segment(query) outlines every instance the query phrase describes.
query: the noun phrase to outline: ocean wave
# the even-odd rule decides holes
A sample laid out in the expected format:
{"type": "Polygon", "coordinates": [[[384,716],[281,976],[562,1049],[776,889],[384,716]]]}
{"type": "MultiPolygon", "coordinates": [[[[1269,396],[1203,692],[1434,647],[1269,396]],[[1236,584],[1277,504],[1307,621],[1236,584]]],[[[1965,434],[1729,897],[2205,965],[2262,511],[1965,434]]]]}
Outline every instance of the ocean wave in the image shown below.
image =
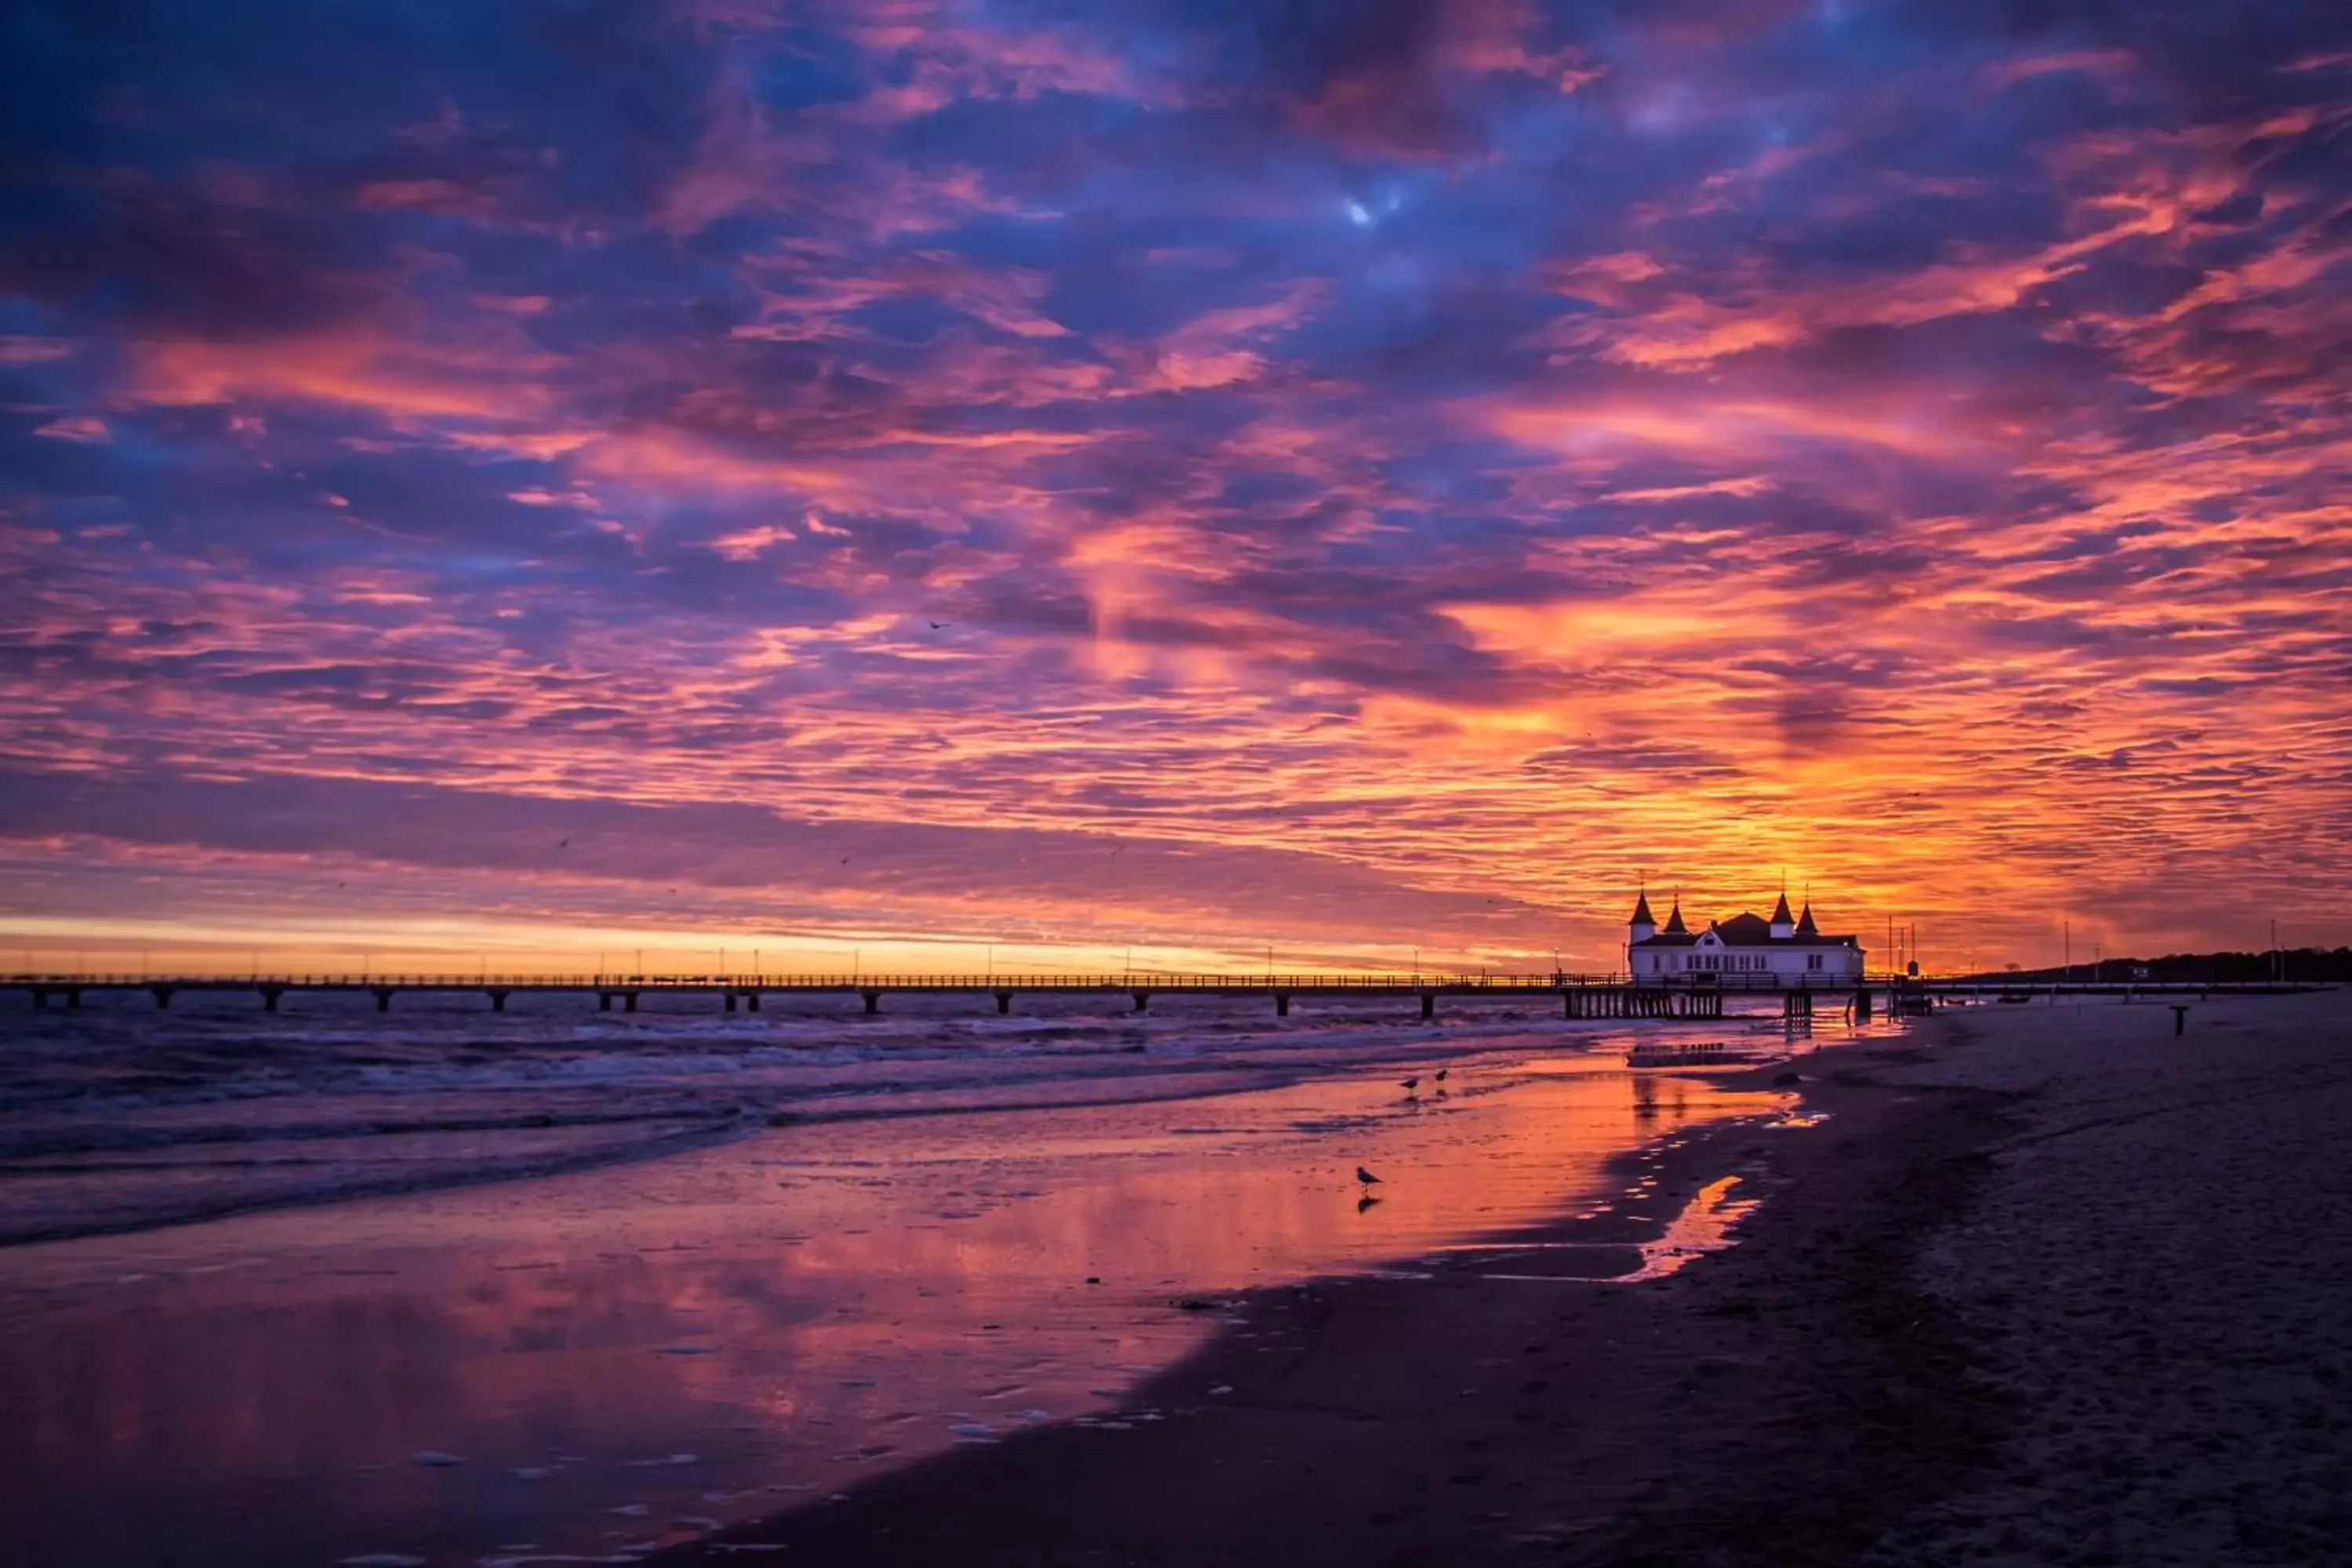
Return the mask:
{"type": "MultiPolygon", "coordinates": [[[[258,1016],[247,998],[213,997],[165,1015],[130,1003],[0,1017],[0,1245],[176,1224],[261,1206],[331,1202],[640,1159],[791,1123],[1185,1100],[1457,1052],[1562,1044],[1562,1023],[1511,1005],[1483,1005],[1433,1029],[1398,1006],[1358,1004],[1275,1022],[1258,1003],[1192,999],[1150,1016],[1108,1013],[1102,998],[1050,999],[1016,1016],[974,1014],[968,999],[905,997],[880,1017],[845,1015],[835,1005],[772,1007],[761,1015],[580,1014],[576,998],[537,998],[494,1020],[457,998],[437,998],[384,1016],[366,997],[305,998],[304,1012],[258,1016]]],[[[1597,1041],[1623,1031],[1567,1026],[1597,1041]]]]}

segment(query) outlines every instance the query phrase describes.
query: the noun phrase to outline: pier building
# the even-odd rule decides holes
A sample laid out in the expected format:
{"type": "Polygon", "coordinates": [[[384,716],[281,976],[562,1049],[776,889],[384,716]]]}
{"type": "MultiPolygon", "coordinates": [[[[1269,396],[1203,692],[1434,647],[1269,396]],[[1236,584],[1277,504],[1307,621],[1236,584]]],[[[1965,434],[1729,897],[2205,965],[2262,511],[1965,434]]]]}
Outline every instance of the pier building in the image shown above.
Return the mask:
{"type": "Polygon", "coordinates": [[[1824,933],[1819,929],[1808,898],[1801,914],[1792,916],[1784,891],[1769,919],[1746,911],[1693,931],[1685,921],[1677,897],[1663,927],[1654,921],[1643,889],[1629,923],[1628,970],[1633,984],[1688,983],[1788,987],[1863,984],[1865,952],[1855,935],[1824,933]]]}

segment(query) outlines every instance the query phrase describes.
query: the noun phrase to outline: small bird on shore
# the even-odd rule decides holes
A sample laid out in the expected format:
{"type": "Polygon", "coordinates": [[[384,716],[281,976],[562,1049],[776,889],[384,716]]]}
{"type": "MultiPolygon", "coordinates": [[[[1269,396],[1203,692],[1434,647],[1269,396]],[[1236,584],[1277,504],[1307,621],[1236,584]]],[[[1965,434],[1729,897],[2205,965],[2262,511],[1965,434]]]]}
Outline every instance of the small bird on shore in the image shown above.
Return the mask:
{"type": "Polygon", "coordinates": [[[1360,1185],[1368,1190],[1370,1185],[1381,1184],[1381,1179],[1360,1164],[1357,1168],[1355,1174],[1360,1185]]]}
{"type": "Polygon", "coordinates": [[[1443,1082],[1446,1080],[1449,1075],[1450,1069],[1442,1068],[1434,1073],[1434,1079],[1439,1082],[1443,1082]]]}
{"type": "Polygon", "coordinates": [[[1417,1076],[1402,1080],[1402,1086],[1410,1092],[1417,1091],[1420,1079],[1417,1076]]]}

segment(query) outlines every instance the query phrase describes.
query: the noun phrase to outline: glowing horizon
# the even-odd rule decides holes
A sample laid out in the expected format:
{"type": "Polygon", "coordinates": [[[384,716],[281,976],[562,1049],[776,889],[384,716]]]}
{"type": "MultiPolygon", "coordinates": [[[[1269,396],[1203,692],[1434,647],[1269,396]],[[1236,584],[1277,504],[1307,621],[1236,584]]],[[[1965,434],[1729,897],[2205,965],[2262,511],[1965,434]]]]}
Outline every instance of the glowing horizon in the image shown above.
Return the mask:
{"type": "Polygon", "coordinates": [[[2351,23],[2159,14],[2132,23],[1734,0],[1659,9],[1512,0],[1385,0],[1330,13],[1148,0],[1091,11],[1023,0],[688,0],[604,13],[359,5],[330,18],[249,0],[110,27],[62,8],[14,49],[24,209],[1,262],[0,969],[40,952],[330,958],[729,950],[1115,967],[1130,949],[1170,967],[1396,967],[1417,947],[1452,967],[1614,969],[1637,884],[1704,921],[1803,894],[1880,962],[1890,920],[1944,968],[2084,956],[2352,942],[2352,531],[2343,367],[2352,363],[2351,23]]]}

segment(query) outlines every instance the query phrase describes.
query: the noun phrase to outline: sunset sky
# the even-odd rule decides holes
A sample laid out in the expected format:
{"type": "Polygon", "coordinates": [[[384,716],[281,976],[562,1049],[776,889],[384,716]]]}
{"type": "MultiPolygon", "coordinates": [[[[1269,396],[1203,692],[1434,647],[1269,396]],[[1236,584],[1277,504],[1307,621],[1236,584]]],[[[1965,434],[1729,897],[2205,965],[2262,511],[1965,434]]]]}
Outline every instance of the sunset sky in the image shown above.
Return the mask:
{"type": "Polygon", "coordinates": [[[761,955],[766,968],[1022,965],[1328,963],[1612,967],[1638,879],[1708,917],[1810,890],[1823,924],[1881,949],[1888,920],[1915,921],[1933,965],[2087,955],[2352,938],[2352,10],[2336,4],[1539,4],[1535,0],[664,0],[604,4],[55,3],[12,6],[0,34],[0,941],[16,954],[446,954],[537,963],[612,948],[761,955]]]}

